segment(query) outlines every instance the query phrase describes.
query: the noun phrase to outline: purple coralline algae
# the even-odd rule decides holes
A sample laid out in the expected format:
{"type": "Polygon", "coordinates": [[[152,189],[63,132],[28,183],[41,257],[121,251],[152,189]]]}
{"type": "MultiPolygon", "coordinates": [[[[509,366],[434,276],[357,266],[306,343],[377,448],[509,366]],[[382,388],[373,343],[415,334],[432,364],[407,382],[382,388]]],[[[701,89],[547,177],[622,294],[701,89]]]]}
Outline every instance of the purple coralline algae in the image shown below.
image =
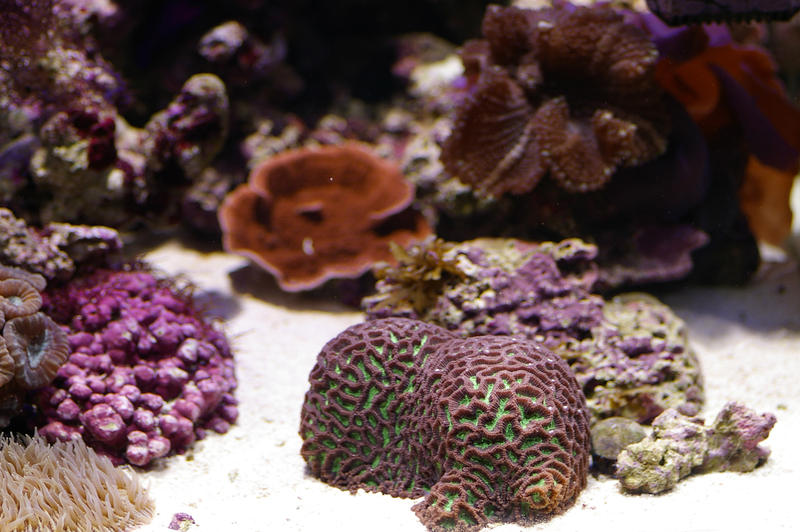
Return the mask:
{"type": "Polygon", "coordinates": [[[759,445],[769,434],[776,421],[775,415],[769,413],[759,414],[739,403],[727,403],[709,428],[701,418],[685,416],[673,409],[666,410],[652,422],[653,433],[640,442],[629,445],[618,455],[616,474],[625,489],[636,492],[658,493],[673,489],[678,482],[689,474],[722,471],[749,472],[766,461],[771,451],[759,445]]]}
{"type": "Polygon", "coordinates": [[[203,438],[208,429],[224,434],[238,416],[237,402],[233,395],[236,385],[233,360],[229,345],[222,332],[199,314],[188,294],[140,269],[129,268],[121,271],[101,270],[45,293],[43,307],[68,333],[71,355],[52,383],[38,394],[36,401],[43,419],[38,432],[52,441],[82,438],[97,451],[107,455],[117,463],[126,462],[143,467],[166,454],[183,451],[197,439],[203,438]]]}
{"type": "Polygon", "coordinates": [[[395,248],[398,265],[376,268],[376,294],[364,298],[362,303],[370,319],[398,316],[418,319],[439,325],[466,337],[486,334],[519,336],[538,342],[558,354],[569,363],[582,387],[594,421],[611,416],[621,416],[647,423],[667,408],[674,407],[689,415],[697,414],[703,400],[702,376],[697,358],[689,347],[684,323],[663,304],[645,294],[625,294],[606,301],[592,290],[599,277],[594,263],[597,247],[575,239],[537,244],[508,239],[480,239],[459,244],[434,240],[402,250],[395,248]]]}
{"type": "Polygon", "coordinates": [[[100,226],[87,226],[58,223],[48,224],[40,229],[31,228],[21,219],[16,218],[9,209],[0,208],[0,260],[5,264],[15,266],[41,275],[48,280],[64,281],[70,279],[82,266],[96,266],[104,264],[121,249],[122,243],[118,233],[111,228],[100,226]]]}

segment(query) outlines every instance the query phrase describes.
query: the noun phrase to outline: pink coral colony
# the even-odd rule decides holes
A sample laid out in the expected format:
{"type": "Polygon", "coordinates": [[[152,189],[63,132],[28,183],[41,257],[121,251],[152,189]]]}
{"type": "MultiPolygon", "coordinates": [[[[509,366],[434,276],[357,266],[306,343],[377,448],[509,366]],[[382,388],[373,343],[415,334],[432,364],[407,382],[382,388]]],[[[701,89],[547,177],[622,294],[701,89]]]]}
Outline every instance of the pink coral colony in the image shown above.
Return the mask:
{"type": "Polygon", "coordinates": [[[53,382],[40,393],[37,401],[45,421],[38,432],[51,440],[83,439],[97,450],[118,462],[126,461],[141,466],[170,453],[182,451],[209,429],[223,434],[237,418],[237,402],[233,395],[236,385],[232,354],[224,335],[195,308],[190,297],[146,271],[128,269],[121,271],[103,270],[46,293],[44,308],[68,333],[71,354],[53,382]]]}

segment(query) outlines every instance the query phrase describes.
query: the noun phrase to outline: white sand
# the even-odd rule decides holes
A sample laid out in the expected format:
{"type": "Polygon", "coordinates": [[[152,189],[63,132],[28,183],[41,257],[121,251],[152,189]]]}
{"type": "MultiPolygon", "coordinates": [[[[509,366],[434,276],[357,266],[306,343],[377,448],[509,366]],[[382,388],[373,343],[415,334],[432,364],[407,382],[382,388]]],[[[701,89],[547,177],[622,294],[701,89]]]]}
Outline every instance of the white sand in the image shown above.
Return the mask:
{"type": "MultiPolygon", "coordinates": [[[[281,293],[269,277],[246,267],[246,260],[222,253],[202,254],[169,241],[147,255],[147,260],[170,274],[186,274],[199,287],[198,294],[225,320],[234,345],[239,383],[240,417],[237,425],[226,435],[211,434],[188,454],[167,459],[161,469],[144,475],[158,506],[156,516],[145,531],[165,530],[175,512],[186,512],[196,519],[192,531],[425,531],[410,508],[415,501],[361,492],[354,496],[305,475],[297,428],[307,377],[323,344],[348,326],[361,321],[361,315],[323,299],[281,293]]],[[[710,421],[726,401],[737,400],[760,412],[772,411],[779,419],[766,443],[774,452],[764,466],[749,474],[723,473],[694,476],[680,483],[674,491],[660,496],[624,495],[613,478],[592,479],[571,510],[527,530],[566,532],[596,530],[633,531],[772,531],[792,529],[800,467],[800,385],[800,271],[785,264],[746,289],[688,289],[664,299],[688,323],[692,343],[699,355],[705,373],[707,401],[704,413],[710,421]]],[[[515,524],[490,527],[500,531],[524,530],[515,524]]]]}

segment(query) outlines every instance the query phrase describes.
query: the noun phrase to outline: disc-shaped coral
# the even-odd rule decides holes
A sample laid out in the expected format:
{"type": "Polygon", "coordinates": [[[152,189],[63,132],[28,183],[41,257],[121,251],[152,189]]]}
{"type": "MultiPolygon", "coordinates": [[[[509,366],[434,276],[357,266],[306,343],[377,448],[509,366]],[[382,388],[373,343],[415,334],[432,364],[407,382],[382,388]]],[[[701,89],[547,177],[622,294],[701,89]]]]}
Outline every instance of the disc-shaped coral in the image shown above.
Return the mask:
{"type": "Polygon", "coordinates": [[[31,284],[20,279],[8,279],[0,281],[0,308],[6,319],[10,319],[35,313],[41,306],[42,301],[39,292],[31,284]]]}
{"type": "Polygon", "coordinates": [[[316,148],[304,148],[285,152],[267,160],[254,170],[247,184],[242,185],[230,193],[219,210],[225,249],[246,255],[275,275],[281,287],[288,291],[312,289],[330,278],[359,276],[368,270],[375,261],[390,260],[389,242],[403,245],[427,236],[431,230],[420,214],[407,209],[413,197],[413,187],[395,166],[353,144],[316,148]]]}
{"type": "Polygon", "coordinates": [[[532,190],[546,172],[564,189],[573,192],[584,192],[602,187],[618,167],[638,165],[664,153],[669,126],[662,93],[654,82],[653,73],[657,52],[645,33],[624,21],[622,16],[608,7],[577,7],[559,1],[551,8],[529,10],[511,7],[490,6],[483,21],[484,41],[474,41],[465,45],[462,54],[467,76],[472,83],[471,93],[457,110],[452,133],[443,145],[441,159],[448,171],[483,193],[498,195],[508,192],[518,193],[532,190]]]}
{"type": "Polygon", "coordinates": [[[8,321],[3,330],[3,335],[9,351],[15,363],[15,383],[22,388],[32,390],[46,385],[55,377],[57,372],[70,354],[70,348],[66,333],[51,319],[41,312],[25,316],[17,317],[8,321]]]}
{"type": "Polygon", "coordinates": [[[588,417],[582,392],[568,366],[554,354],[532,342],[507,337],[487,336],[462,339],[438,326],[403,318],[391,318],[353,325],[325,345],[312,372],[301,416],[302,454],[312,474],[333,485],[354,491],[360,488],[405,497],[426,496],[414,509],[424,524],[433,530],[477,530],[489,522],[514,520],[526,523],[538,515],[560,512],[572,504],[586,482],[589,447],[588,417]]]}

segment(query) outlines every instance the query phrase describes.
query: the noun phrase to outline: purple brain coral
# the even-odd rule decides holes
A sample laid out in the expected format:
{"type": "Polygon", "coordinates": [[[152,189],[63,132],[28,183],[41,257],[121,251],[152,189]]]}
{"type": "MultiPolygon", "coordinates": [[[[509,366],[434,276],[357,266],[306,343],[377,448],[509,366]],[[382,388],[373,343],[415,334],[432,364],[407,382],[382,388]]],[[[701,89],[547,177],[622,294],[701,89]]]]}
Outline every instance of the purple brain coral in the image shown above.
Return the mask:
{"type": "Polygon", "coordinates": [[[583,395],[569,367],[557,356],[533,342],[506,337],[488,336],[463,339],[440,327],[405,318],[390,318],[353,325],[325,345],[310,375],[310,383],[301,414],[302,455],[313,475],[330,484],[353,491],[360,488],[402,497],[426,497],[413,508],[423,523],[432,530],[478,530],[491,521],[531,522],[536,516],[560,512],[572,504],[586,483],[589,455],[589,420],[583,395]]]}
{"type": "Polygon", "coordinates": [[[51,384],[42,390],[36,400],[43,418],[39,433],[51,440],[69,440],[81,438],[96,450],[118,463],[124,461],[141,466],[169,453],[184,450],[208,429],[224,434],[237,417],[236,400],[233,395],[236,384],[232,354],[224,335],[201,315],[192,302],[190,295],[177,290],[172,283],[159,280],[151,273],[133,268],[126,270],[101,270],[45,293],[44,308],[68,333],[71,354],[51,384]]]}

